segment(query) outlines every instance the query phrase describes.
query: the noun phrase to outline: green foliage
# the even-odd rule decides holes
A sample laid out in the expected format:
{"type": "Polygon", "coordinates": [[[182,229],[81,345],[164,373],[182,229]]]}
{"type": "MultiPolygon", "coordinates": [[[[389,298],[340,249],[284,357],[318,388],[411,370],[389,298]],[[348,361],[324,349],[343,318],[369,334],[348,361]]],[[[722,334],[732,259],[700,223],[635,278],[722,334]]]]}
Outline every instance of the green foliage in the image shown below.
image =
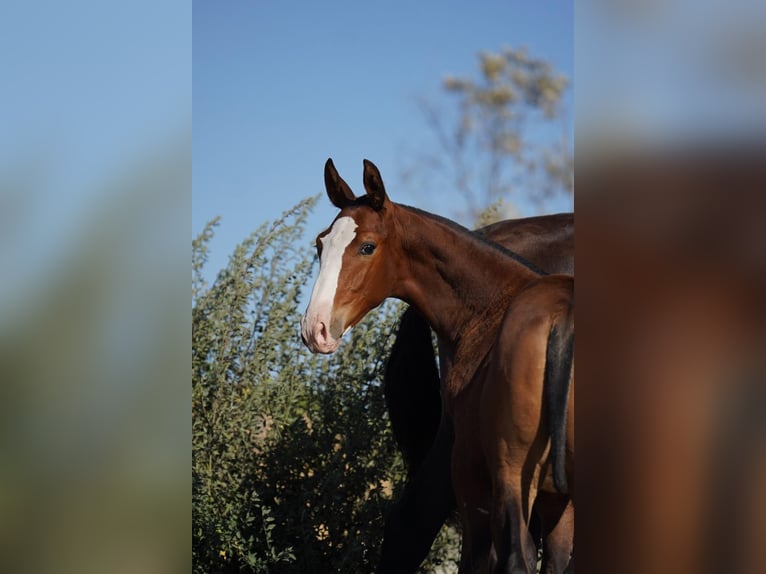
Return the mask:
{"type": "MultiPolygon", "coordinates": [[[[303,201],[272,224],[262,226],[238,246],[211,286],[205,285],[201,275],[215,221],[211,222],[192,243],[193,295],[192,363],[193,487],[193,560],[195,572],[311,573],[372,571],[377,561],[385,514],[404,478],[404,469],[390,432],[380,383],[400,308],[396,302],[385,304],[351,331],[337,353],[330,357],[312,356],[303,346],[299,338],[300,302],[315,265],[311,250],[301,238],[305,219],[316,198],[303,201]]],[[[454,553],[454,540],[432,553],[438,563],[448,551],[454,553]]]]}

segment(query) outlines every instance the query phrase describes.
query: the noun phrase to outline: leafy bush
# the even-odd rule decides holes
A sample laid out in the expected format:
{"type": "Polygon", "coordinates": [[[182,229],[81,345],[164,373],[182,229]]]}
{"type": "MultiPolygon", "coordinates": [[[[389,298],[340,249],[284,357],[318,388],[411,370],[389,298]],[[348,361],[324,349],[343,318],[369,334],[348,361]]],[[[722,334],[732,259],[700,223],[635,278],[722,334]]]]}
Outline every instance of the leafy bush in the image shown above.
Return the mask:
{"type": "Polygon", "coordinates": [[[195,572],[311,573],[372,571],[377,561],[385,514],[405,473],[390,432],[381,386],[382,376],[400,309],[398,302],[387,303],[355,327],[333,357],[312,356],[302,345],[299,334],[301,296],[312,274],[315,258],[302,237],[305,220],[317,198],[304,200],[274,223],[262,226],[236,248],[228,263],[210,287],[204,283],[202,272],[216,221],[211,222],[193,242],[193,280],[192,285],[193,563],[195,572]]]}

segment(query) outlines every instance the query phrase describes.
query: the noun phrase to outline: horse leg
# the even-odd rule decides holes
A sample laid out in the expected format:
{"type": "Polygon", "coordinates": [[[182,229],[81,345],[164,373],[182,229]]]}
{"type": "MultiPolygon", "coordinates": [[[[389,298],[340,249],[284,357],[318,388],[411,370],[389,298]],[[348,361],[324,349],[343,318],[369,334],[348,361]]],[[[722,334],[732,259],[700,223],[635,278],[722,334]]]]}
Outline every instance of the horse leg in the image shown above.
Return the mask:
{"type": "Polygon", "coordinates": [[[381,558],[377,570],[379,574],[402,574],[415,573],[428,554],[432,544],[441,527],[455,507],[451,476],[451,456],[453,440],[452,425],[445,419],[440,426],[435,440],[421,467],[410,482],[408,482],[401,497],[393,506],[386,520],[381,558]]]}
{"type": "Polygon", "coordinates": [[[456,502],[460,514],[462,529],[462,541],[459,574],[468,574],[476,572],[485,572],[490,558],[492,538],[491,540],[489,519],[490,491],[490,482],[481,465],[481,456],[479,452],[462,443],[460,438],[456,437],[452,463],[452,473],[456,502]]]}
{"type": "Polygon", "coordinates": [[[461,512],[462,535],[461,554],[458,574],[472,574],[487,571],[487,565],[492,561],[492,552],[488,516],[482,513],[482,508],[461,512]]]}
{"type": "Polygon", "coordinates": [[[535,544],[528,527],[529,521],[525,514],[520,481],[508,481],[500,479],[496,481],[493,490],[493,501],[490,519],[492,538],[497,558],[497,562],[494,569],[494,574],[532,574],[536,572],[537,552],[535,544]]]}
{"type": "Polygon", "coordinates": [[[573,546],[574,524],[574,509],[568,496],[564,494],[540,492],[535,503],[535,508],[542,524],[543,540],[543,553],[541,574],[562,574],[568,566],[573,546]]]}

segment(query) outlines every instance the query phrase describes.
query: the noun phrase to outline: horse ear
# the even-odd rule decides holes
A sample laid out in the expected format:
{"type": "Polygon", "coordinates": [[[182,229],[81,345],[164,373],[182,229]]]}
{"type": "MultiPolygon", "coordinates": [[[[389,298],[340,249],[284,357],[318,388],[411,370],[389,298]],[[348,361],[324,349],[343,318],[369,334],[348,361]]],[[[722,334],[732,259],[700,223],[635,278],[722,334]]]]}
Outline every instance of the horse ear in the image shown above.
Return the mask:
{"type": "Polygon", "coordinates": [[[331,158],[328,159],[325,165],[324,175],[327,194],[331,202],[341,210],[355,200],[355,195],[348,185],[339,175],[335,167],[331,158]]]}
{"type": "Polygon", "coordinates": [[[364,165],[363,178],[364,186],[370,201],[371,206],[376,210],[380,210],[388,199],[382,179],[379,170],[373,163],[366,159],[363,160],[364,165]]]}

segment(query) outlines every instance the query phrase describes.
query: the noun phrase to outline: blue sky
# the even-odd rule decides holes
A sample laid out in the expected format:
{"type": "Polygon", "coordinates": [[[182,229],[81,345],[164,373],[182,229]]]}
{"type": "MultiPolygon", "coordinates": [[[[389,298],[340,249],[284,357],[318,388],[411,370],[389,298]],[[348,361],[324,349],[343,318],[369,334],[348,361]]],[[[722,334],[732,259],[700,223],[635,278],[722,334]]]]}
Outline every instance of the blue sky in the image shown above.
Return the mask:
{"type": "MultiPolygon", "coordinates": [[[[557,70],[573,79],[573,2],[394,2],[380,3],[338,2],[328,3],[244,1],[224,2],[193,0],[193,166],[192,232],[195,236],[214,215],[223,217],[213,242],[208,272],[214,273],[224,265],[234,246],[261,223],[274,218],[303,198],[323,191],[323,164],[331,156],[342,175],[355,190],[361,187],[362,158],[369,158],[379,166],[392,199],[449,215],[451,197],[420,196],[412,190],[398,190],[396,183],[412,149],[429,141],[429,131],[415,101],[419,98],[449,106],[440,82],[445,75],[475,76],[478,52],[525,45],[532,55],[551,61],[557,70]]],[[[323,197],[308,225],[311,236],[334,217],[334,210],[323,197]]]]}

